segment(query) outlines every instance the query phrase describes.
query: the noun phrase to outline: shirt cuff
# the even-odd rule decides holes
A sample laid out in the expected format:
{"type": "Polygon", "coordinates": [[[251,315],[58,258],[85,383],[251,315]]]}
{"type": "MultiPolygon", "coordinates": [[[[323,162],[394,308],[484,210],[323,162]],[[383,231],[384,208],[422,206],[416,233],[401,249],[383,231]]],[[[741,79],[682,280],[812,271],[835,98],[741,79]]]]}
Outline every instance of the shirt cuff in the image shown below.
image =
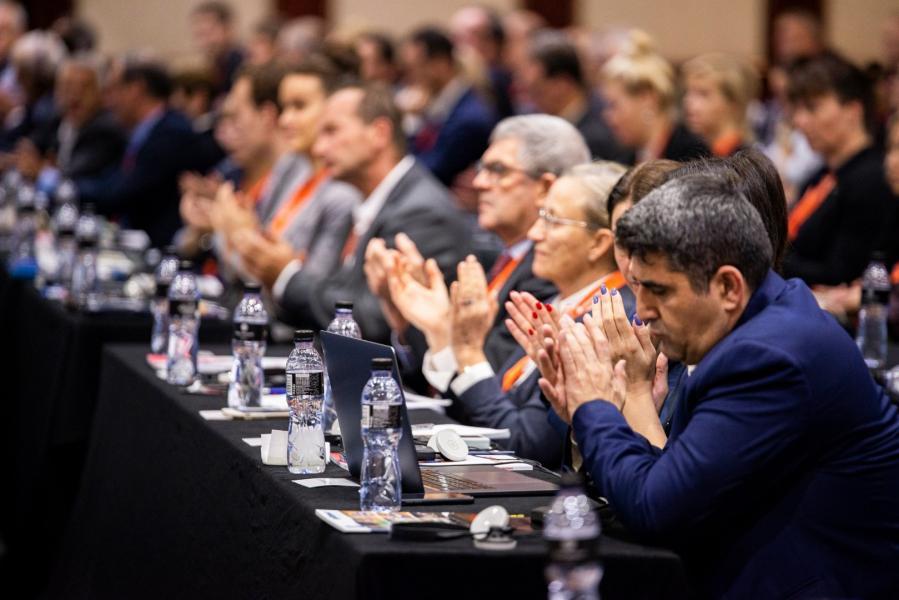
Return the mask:
{"type": "Polygon", "coordinates": [[[488,379],[494,376],[494,371],[488,362],[485,361],[468,367],[453,380],[450,386],[453,392],[456,396],[460,396],[473,386],[481,381],[488,379]]]}
{"type": "Polygon", "coordinates": [[[449,387],[451,381],[457,370],[458,366],[450,345],[434,354],[429,350],[425,353],[422,366],[422,371],[425,378],[429,384],[442,393],[445,393],[449,387]]]}
{"type": "Polygon", "coordinates": [[[292,277],[302,269],[302,261],[298,259],[294,259],[284,267],[275,282],[272,288],[272,296],[276,302],[280,303],[286,290],[288,284],[292,277]]]}

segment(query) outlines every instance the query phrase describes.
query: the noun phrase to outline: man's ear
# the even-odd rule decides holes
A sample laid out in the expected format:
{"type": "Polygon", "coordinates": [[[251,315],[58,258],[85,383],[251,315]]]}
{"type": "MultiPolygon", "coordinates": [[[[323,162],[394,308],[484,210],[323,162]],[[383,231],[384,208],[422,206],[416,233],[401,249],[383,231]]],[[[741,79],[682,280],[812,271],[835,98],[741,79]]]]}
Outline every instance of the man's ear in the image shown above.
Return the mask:
{"type": "Polygon", "coordinates": [[[540,187],[540,198],[541,202],[547,195],[549,190],[557,179],[557,175],[550,173],[543,173],[537,181],[540,187]]]}
{"type": "Polygon", "coordinates": [[[736,267],[729,265],[724,265],[714,274],[709,283],[709,292],[715,295],[721,302],[724,309],[729,312],[740,310],[744,307],[751,292],[743,275],[736,267]]]}

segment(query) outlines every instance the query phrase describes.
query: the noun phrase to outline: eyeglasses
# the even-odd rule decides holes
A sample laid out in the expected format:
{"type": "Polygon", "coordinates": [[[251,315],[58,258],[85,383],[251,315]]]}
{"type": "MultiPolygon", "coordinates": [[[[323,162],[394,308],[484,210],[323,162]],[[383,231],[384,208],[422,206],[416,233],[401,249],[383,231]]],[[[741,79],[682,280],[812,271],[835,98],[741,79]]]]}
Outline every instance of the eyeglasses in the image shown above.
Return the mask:
{"type": "Polygon", "coordinates": [[[524,169],[507,165],[500,162],[487,162],[480,160],[476,163],[475,168],[477,173],[486,172],[492,180],[497,181],[504,178],[510,174],[516,172],[522,173],[531,178],[535,178],[530,172],[524,169]]]}
{"type": "Polygon", "coordinates": [[[586,221],[565,218],[556,216],[548,212],[544,207],[538,210],[538,217],[543,220],[547,224],[553,226],[562,226],[566,225],[580,227],[590,230],[600,229],[599,227],[586,221]]]}

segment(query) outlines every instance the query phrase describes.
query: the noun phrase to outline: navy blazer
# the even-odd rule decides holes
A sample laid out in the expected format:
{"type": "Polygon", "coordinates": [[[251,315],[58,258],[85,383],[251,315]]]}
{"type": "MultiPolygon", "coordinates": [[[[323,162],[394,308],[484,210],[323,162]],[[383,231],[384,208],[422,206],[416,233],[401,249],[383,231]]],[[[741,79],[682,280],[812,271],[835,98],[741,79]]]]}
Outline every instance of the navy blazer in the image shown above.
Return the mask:
{"type": "Polygon", "coordinates": [[[178,178],[185,171],[205,171],[210,165],[203,163],[205,157],[197,153],[198,139],[187,119],[176,111],[166,110],[137,150],[131,165],[123,164],[111,174],[99,177],[75,178],[82,202],[95,202],[100,213],[122,217],[126,226],[146,231],[154,247],[161,247],[169,243],[181,224],[179,210],[180,194],[178,178]]]}
{"type": "Polygon", "coordinates": [[[736,598],[835,597],[896,597],[899,590],[899,415],[880,387],[874,383],[854,343],[831,317],[819,309],[809,289],[799,280],[785,281],[771,271],[749,303],[734,330],[712,348],[688,378],[665,451],[655,449],[630,429],[614,405],[600,400],[580,406],[573,418],[575,435],[595,483],[628,528],[651,539],[669,543],[682,553],[697,591],[704,596],[736,598]]]}
{"type": "Polygon", "coordinates": [[[464,93],[440,127],[433,147],[422,152],[416,152],[417,157],[434,175],[440,182],[449,187],[460,173],[476,162],[487,148],[489,137],[496,122],[495,114],[472,88],[464,93]]]}

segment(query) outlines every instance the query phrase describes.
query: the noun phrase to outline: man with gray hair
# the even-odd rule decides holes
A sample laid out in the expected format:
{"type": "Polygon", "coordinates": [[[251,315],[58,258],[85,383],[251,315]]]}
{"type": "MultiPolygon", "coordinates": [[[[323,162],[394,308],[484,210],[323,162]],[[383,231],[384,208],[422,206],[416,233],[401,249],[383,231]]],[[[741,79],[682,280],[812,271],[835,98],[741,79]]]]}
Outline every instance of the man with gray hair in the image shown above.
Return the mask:
{"type": "Polygon", "coordinates": [[[571,422],[575,440],[600,494],[608,498],[621,521],[636,534],[674,546],[684,558],[697,596],[738,598],[833,597],[897,597],[899,583],[899,412],[871,377],[857,348],[835,321],[819,309],[809,289],[798,279],[785,281],[771,270],[772,249],[758,213],[730,184],[705,174],[676,179],[648,195],[617,222],[617,244],[631,255],[630,274],[637,301],[637,327],[645,321],[658,348],[670,358],[691,366],[664,451],[652,446],[621,415],[626,402],[632,417],[635,403],[620,363],[613,368],[602,336],[589,320],[583,325],[566,324],[560,340],[560,367],[555,381],[541,384],[559,414],[571,422]]]}
{"type": "MultiPolygon", "coordinates": [[[[485,344],[485,353],[493,369],[499,369],[518,345],[504,324],[508,316],[504,305],[511,291],[529,292],[541,301],[555,294],[556,290],[548,281],[535,277],[532,272],[533,244],[526,235],[538,218],[539,207],[556,178],[569,168],[590,161],[590,154],[585,142],[574,126],[559,117],[540,114],[509,117],[499,122],[491,133],[489,146],[478,163],[473,184],[478,193],[478,227],[497,235],[503,246],[503,251],[487,273],[488,289],[498,299],[498,312],[485,344]]],[[[406,364],[410,371],[416,371],[426,349],[424,339],[407,322],[387,296],[383,298],[387,311],[395,315],[396,332],[415,350],[409,355],[417,357],[406,364]]],[[[391,261],[390,253],[373,248],[367,258],[370,287],[377,288],[377,280],[389,271],[383,265],[391,261]]],[[[422,366],[427,371],[454,374],[452,351],[445,356],[435,355],[435,363],[422,366]]],[[[419,263],[414,247],[400,243],[395,252],[405,254],[409,263],[419,263]]]]}

